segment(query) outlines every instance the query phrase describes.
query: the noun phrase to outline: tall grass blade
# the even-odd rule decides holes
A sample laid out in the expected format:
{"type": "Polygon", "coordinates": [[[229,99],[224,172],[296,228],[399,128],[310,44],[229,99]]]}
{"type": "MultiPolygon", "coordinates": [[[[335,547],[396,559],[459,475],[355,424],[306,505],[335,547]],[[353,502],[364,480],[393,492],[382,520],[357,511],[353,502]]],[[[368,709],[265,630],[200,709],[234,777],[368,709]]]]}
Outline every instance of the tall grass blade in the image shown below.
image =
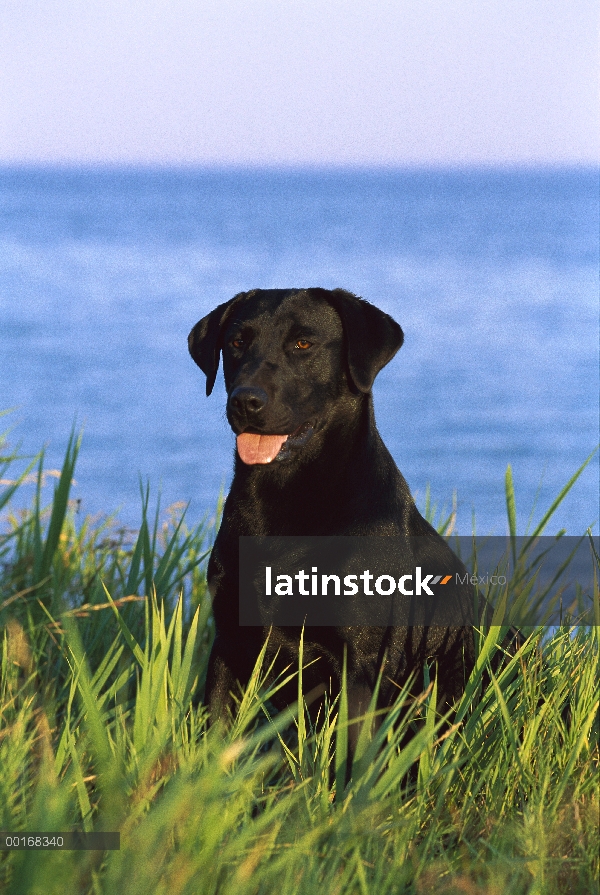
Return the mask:
{"type": "Polygon", "coordinates": [[[523,550],[527,551],[536,538],[542,533],[551,517],[562,502],[584,470],[591,461],[599,449],[596,447],[584,462],[561,490],[528,539],[524,546],[523,550]]]}
{"type": "Polygon", "coordinates": [[[59,481],[54,493],[51,515],[40,565],[39,577],[43,578],[48,574],[58,545],[61,532],[63,528],[76,461],[82,438],[81,432],[76,438],[74,428],[70,436],[59,481]]]}
{"type": "Polygon", "coordinates": [[[109,829],[118,829],[118,823],[124,812],[125,794],[122,782],[122,774],[119,759],[113,752],[105,721],[98,703],[98,695],[94,688],[87,660],[79,632],[74,619],[64,616],[63,623],[74,672],[77,676],[77,683],[85,718],[85,724],[89,732],[90,747],[95,759],[99,787],[103,794],[103,812],[109,829]]]}
{"type": "Polygon", "coordinates": [[[345,789],[348,766],[348,702],[347,679],[347,652],[345,647],[344,650],[341,686],[338,705],[338,713],[336,729],[335,768],[336,796],[336,802],[341,803],[345,789]]]}
{"type": "Polygon", "coordinates": [[[425,701],[426,713],[424,729],[426,736],[427,745],[421,754],[419,761],[418,776],[418,788],[422,794],[426,789],[430,779],[432,770],[433,748],[437,716],[437,685],[438,681],[436,673],[433,683],[429,688],[430,692],[425,701]]]}
{"type": "MultiPolygon", "coordinates": [[[[15,493],[19,489],[34,467],[40,463],[40,455],[37,455],[18,477],[9,485],[5,486],[4,490],[0,495],[0,511],[9,503],[15,493]]],[[[5,463],[3,473],[9,463],[5,463]]]]}
{"type": "Polygon", "coordinates": [[[305,710],[303,688],[303,668],[304,626],[300,635],[298,659],[298,672],[297,705],[298,705],[297,716],[298,748],[298,764],[301,776],[304,765],[304,752],[306,736],[305,710]]]}
{"type": "Polygon", "coordinates": [[[516,534],[517,530],[516,517],[516,504],[513,481],[512,470],[511,465],[508,463],[505,476],[505,487],[506,503],[510,537],[513,563],[516,567],[517,560],[516,545],[516,534]]]}

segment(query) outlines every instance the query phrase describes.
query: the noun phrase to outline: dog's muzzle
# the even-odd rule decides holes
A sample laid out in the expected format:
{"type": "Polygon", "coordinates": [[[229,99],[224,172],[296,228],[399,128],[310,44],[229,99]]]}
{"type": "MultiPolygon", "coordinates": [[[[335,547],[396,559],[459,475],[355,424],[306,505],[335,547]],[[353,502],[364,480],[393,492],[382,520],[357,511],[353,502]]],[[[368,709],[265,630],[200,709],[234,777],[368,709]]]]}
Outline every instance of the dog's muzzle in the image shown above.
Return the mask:
{"type": "Polygon", "coordinates": [[[234,418],[236,422],[242,423],[245,421],[251,425],[255,422],[257,416],[266,406],[268,402],[268,396],[263,390],[257,387],[240,386],[234,389],[228,399],[228,403],[230,416],[234,418]]]}

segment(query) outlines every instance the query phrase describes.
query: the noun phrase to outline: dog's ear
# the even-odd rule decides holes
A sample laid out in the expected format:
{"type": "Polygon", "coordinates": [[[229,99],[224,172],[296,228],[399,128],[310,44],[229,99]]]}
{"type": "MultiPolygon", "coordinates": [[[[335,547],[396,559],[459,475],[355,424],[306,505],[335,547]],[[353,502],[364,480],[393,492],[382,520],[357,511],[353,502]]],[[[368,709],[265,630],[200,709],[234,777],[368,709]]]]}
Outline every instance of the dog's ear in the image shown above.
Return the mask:
{"type": "Polygon", "coordinates": [[[206,376],[206,395],[210,395],[214,386],[219,366],[219,358],[222,345],[222,330],[229,311],[234,303],[246,293],[240,293],[229,301],[220,305],[196,324],[191,331],[188,337],[188,345],[189,351],[195,363],[199,366],[206,376]]]}
{"type": "Polygon", "coordinates": [[[324,295],[337,311],[341,319],[347,342],[348,364],[350,375],[356,387],[362,392],[367,393],[371,390],[374,380],[378,373],[394,356],[403,344],[404,336],[401,327],[388,315],[368,302],[342,289],[336,289],[331,291],[322,290],[324,295]]]}

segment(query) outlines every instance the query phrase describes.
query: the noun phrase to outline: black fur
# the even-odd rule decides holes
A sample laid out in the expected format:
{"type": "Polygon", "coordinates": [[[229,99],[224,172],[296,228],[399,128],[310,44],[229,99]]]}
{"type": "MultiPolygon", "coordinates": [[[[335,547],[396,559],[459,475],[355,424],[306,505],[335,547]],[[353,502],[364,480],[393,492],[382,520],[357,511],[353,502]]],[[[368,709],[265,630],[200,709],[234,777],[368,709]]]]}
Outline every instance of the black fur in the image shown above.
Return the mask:
{"type": "MultiPolygon", "coordinates": [[[[259,290],[239,294],[201,320],[188,336],[190,353],[207,377],[207,395],[213,388],[221,352],[228,398],[227,416],[236,435],[245,432],[291,435],[278,458],[267,464],[245,465],[236,453],[234,478],[208,568],[217,633],[209,663],[205,696],[213,717],[225,717],[232,704],[231,694],[247,681],[268,631],[238,625],[238,540],[240,535],[336,535],[425,536],[427,558],[447,559],[450,548],[417,511],[406,483],[380,437],[375,424],[371,388],[378,371],[390,361],[403,343],[402,329],[391,317],[347,291],[317,289],[259,290]]],[[[378,705],[388,706],[411,672],[417,670],[416,690],[422,689],[422,668],[429,659],[437,662],[441,708],[458,699],[475,660],[471,627],[386,628],[362,627],[335,628],[313,627],[305,630],[304,661],[318,660],[305,671],[305,691],[338,691],[344,651],[346,645],[350,717],[356,717],[366,710],[385,654],[386,664],[378,705]]],[[[269,656],[277,655],[276,670],[297,666],[299,629],[274,628],[269,639],[269,656]]],[[[278,694],[280,706],[296,700],[296,688],[278,694]]]]}

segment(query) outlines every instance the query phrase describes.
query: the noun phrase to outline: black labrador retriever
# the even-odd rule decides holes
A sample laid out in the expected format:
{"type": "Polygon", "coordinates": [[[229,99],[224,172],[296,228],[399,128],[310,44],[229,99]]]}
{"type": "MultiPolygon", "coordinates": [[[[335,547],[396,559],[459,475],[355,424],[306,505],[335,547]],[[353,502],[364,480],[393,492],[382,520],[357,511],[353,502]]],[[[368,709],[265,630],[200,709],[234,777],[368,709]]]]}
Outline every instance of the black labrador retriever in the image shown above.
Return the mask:
{"type": "MultiPolygon", "coordinates": [[[[237,439],[234,477],[208,567],[216,630],[207,676],[206,695],[212,718],[226,718],[234,703],[234,695],[247,682],[269,630],[238,625],[239,536],[374,536],[415,538],[426,544],[426,553],[443,564],[452,551],[417,510],[406,483],[375,426],[371,389],[377,373],[392,359],[403,343],[403,331],[391,317],[357,296],[340,289],[311,288],[242,292],[199,321],[188,336],[191,356],[206,375],[206,395],[212,392],[222,351],[227,394],[227,417],[237,439]]],[[[306,628],[304,635],[304,659],[312,664],[305,670],[304,689],[317,694],[338,692],[346,652],[349,717],[359,717],[368,706],[385,657],[385,667],[378,699],[379,708],[391,705],[400,686],[416,671],[415,691],[422,691],[424,663],[437,667],[439,707],[447,707],[460,696],[475,661],[472,626],[359,626],[306,628]]],[[[267,646],[275,674],[298,662],[299,628],[272,628],[267,646]]],[[[281,706],[294,701],[298,691],[291,685],[274,699],[281,706]]]]}

